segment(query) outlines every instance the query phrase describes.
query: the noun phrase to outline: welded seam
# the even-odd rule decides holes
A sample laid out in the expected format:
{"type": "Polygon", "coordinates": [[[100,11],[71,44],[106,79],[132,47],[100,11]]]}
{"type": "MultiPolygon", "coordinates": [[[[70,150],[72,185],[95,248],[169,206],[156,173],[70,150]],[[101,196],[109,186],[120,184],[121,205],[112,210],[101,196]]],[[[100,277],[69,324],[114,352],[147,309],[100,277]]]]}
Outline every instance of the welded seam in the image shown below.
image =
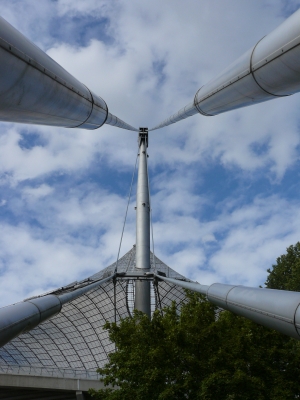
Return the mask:
{"type": "Polygon", "coordinates": [[[93,112],[94,106],[94,99],[92,94],[88,87],[85,85],[84,85],[89,92],[91,96],[91,109],[89,114],[87,118],[80,124],[76,126],[70,128],[77,128],[83,125],[88,121],[91,116],[93,112]]]}
{"type": "Polygon", "coordinates": [[[237,287],[239,286],[237,285],[235,286],[234,286],[231,288],[229,290],[226,295],[225,299],[225,303],[228,304],[228,296],[231,290],[232,290],[237,287]]]}
{"type": "MultiPolygon", "coordinates": [[[[286,54],[297,47],[300,46],[300,43],[297,43],[297,44],[293,46],[284,52],[281,53],[271,59],[264,64],[259,67],[256,68],[255,71],[260,69],[264,67],[266,65],[286,54]]],[[[284,96],[290,96],[288,95],[281,95],[284,96]]],[[[299,38],[300,38],[300,36],[296,37],[299,38]]],[[[276,52],[271,53],[273,54],[276,52]]],[[[286,46],[288,43],[285,45],[286,46]]]]}
{"type": "MultiPolygon", "coordinates": [[[[203,87],[203,86],[199,88],[196,93],[194,97],[194,105],[200,114],[201,114],[205,116],[213,116],[213,115],[205,113],[200,107],[199,105],[200,103],[201,102],[197,103],[197,96],[200,91],[203,87]]],[[[207,98],[210,97],[211,95],[207,97],[207,98]]],[[[206,98],[204,99],[203,100],[207,99],[206,98]]]]}
{"type": "Polygon", "coordinates": [[[103,126],[106,122],[107,121],[109,112],[107,104],[105,100],[101,98],[104,102],[106,107],[106,116],[103,123],[102,122],[102,126],[101,124],[97,129],[103,126]]]}
{"type": "Polygon", "coordinates": [[[300,333],[299,333],[296,321],[296,317],[297,311],[300,306],[300,305],[299,303],[295,310],[293,319],[293,323],[297,334],[298,334],[299,337],[300,335],[300,333]]]}
{"type": "MultiPolygon", "coordinates": [[[[289,95],[277,95],[270,92],[263,88],[258,82],[254,74],[252,59],[253,59],[254,52],[258,44],[263,40],[265,36],[259,40],[253,48],[250,58],[250,72],[254,81],[255,81],[259,88],[265,92],[266,93],[275,97],[285,97],[289,95]]],[[[268,64],[272,61],[274,60],[272,59],[267,63],[262,66],[262,67],[258,68],[259,69],[263,67],[268,64]]]]}

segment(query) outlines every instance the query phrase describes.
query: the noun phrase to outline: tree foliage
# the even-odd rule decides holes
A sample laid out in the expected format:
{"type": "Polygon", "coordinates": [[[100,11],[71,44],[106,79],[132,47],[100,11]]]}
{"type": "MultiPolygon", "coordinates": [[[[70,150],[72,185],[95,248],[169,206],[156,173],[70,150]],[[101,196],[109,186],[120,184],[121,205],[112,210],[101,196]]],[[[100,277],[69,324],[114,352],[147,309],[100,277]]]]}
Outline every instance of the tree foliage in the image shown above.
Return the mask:
{"type": "MultiPolygon", "coordinates": [[[[104,384],[113,387],[97,391],[91,391],[93,398],[111,400],[127,399],[150,400],[180,399],[227,400],[258,400],[269,399],[273,400],[292,399],[300,397],[299,375],[300,371],[300,342],[226,311],[220,312],[202,296],[195,293],[187,292],[187,303],[182,306],[181,313],[177,313],[175,304],[165,309],[163,313],[156,311],[150,321],[147,316],[139,312],[135,312],[133,317],[124,319],[118,325],[114,323],[106,323],[105,327],[109,332],[110,338],[116,345],[117,351],[109,355],[109,361],[105,367],[98,370],[103,377],[104,384]]],[[[287,248],[287,254],[278,258],[266,282],[267,287],[294,290],[300,280],[300,244],[287,248]]]]}
{"type": "Polygon", "coordinates": [[[265,284],[267,288],[286,290],[296,291],[300,291],[300,242],[298,242],[294,245],[292,245],[287,248],[287,253],[277,258],[277,263],[272,266],[272,270],[268,269],[267,271],[269,274],[265,284]]]}

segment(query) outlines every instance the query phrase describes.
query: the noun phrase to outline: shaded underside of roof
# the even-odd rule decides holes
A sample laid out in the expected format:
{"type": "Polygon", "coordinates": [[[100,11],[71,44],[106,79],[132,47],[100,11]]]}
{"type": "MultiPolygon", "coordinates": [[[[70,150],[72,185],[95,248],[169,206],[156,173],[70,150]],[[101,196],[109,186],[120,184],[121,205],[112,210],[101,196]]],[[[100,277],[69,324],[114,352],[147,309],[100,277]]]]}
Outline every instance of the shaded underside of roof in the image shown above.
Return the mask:
{"type": "Polygon", "coordinates": [[[10,388],[2,388],[1,386],[0,397],[1,400],[21,400],[19,399],[26,400],[75,400],[75,396],[74,391],[48,390],[50,389],[44,390],[45,389],[38,390],[34,389],[14,388],[8,387],[10,388]]]}
{"type": "MultiPolygon", "coordinates": [[[[76,299],[64,305],[60,313],[32,330],[17,337],[0,349],[0,374],[7,366],[12,370],[18,368],[35,368],[40,367],[44,370],[53,370],[94,371],[107,362],[108,354],[114,350],[114,346],[108,337],[108,333],[102,328],[106,321],[117,322],[122,318],[128,317],[133,309],[134,281],[130,276],[142,271],[135,267],[135,246],[118,261],[118,273],[124,273],[129,275],[107,282],[76,299]]],[[[179,307],[185,299],[184,289],[161,281],[152,284],[152,311],[156,308],[163,308],[175,301],[179,307]]],[[[116,266],[116,262],[105,269],[82,281],[61,288],[51,293],[62,294],[93,282],[114,273],[116,266]]],[[[159,271],[172,278],[185,279],[157,258],[153,261],[151,256],[151,272],[159,271]]]]}

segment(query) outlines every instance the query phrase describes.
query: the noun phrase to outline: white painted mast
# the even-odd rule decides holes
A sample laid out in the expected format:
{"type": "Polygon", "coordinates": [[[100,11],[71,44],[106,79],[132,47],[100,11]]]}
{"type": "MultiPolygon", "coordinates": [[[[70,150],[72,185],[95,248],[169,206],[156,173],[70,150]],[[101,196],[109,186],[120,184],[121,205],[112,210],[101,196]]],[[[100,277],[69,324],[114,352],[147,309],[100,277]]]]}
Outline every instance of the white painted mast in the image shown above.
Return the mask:
{"type": "MultiPolygon", "coordinates": [[[[147,158],[148,136],[148,128],[140,128],[138,140],[139,150],[139,163],[137,189],[136,220],[136,267],[142,270],[146,273],[150,271],[150,202],[149,195],[147,158]]],[[[134,308],[145,313],[150,317],[151,316],[150,287],[150,281],[142,278],[136,279],[135,288],[135,301],[134,308]]]]}

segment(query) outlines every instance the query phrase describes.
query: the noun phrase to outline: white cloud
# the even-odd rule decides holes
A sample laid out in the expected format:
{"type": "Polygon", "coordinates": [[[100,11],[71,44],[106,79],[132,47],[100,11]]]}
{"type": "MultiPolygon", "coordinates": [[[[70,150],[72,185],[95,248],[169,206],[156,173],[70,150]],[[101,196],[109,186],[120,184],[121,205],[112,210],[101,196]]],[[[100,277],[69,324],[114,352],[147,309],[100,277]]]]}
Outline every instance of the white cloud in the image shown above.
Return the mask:
{"type": "Polygon", "coordinates": [[[53,188],[46,184],[43,184],[38,187],[33,187],[35,188],[30,187],[26,187],[23,189],[23,193],[26,196],[37,198],[44,197],[52,193],[53,192],[53,188]]]}
{"type": "Polygon", "coordinates": [[[264,283],[266,276],[266,270],[276,261],[276,257],[285,252],[286,247],[298,241],[300,237],[299,220],[300,222],[299,202],[289,202],[276,196],[263,198],[259,196],[250,204],[238,207],[233,210],[227,209],[225,203],[223,213],[218,215],[216,220],[198,222],[196,218],[175,217],[174,215],[170,218],[173,222],[158,223],[154,225],[156,241],[156,247],[164,260],[171,265],[176,265],[178,271],[204,284],[210,284],[214,282],[219,282],[257,286],[264,283]],[[184,244],[184,249],[176,252],[177,248],[184,244]],[[207,242],[207,237],[213,240],[207,242]]]}

